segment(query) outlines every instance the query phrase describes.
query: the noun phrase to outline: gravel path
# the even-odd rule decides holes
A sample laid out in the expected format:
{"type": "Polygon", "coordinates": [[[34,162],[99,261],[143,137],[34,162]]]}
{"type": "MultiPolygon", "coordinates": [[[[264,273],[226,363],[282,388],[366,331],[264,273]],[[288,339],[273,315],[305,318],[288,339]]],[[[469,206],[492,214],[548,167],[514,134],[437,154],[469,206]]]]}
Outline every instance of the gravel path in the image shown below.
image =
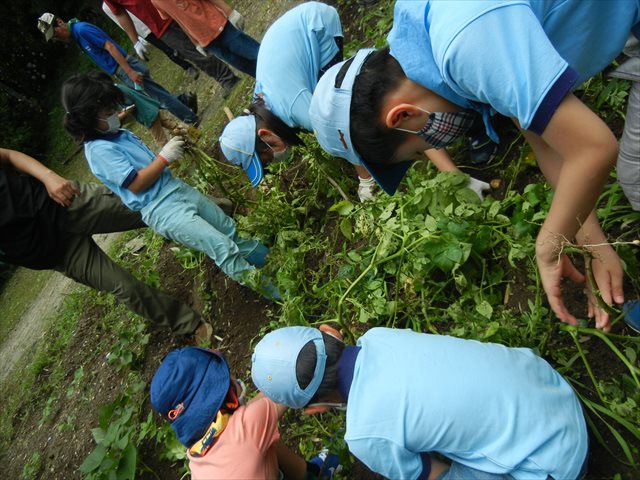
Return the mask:
{"type": "MultiPolygon", "coordinates": [[[[46,283],[38,297],[29,307],[23,315],[20,321],[10,333],[8,337],[0,346],[0,384],[19,365],[25,365],[35,351],[35,346],[42,337],[46,331],[46,327],[52,316],[57,313],[67,295],[80,286],[75,282],[57,272],[53,272],[52,276],[46,283]]],[[[111,234],[102,234],[94,236],[95,241],[103,250],[108,251],[112,243],[120,234],[115,233],[111,234]]]]}

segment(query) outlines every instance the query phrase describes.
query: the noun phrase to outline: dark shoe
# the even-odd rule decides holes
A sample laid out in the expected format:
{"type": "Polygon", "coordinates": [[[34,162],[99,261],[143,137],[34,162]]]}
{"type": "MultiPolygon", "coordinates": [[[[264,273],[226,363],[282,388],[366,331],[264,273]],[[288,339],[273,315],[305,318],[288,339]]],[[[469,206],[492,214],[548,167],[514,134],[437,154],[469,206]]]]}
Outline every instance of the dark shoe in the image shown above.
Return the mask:
{"type": "Polygon", "coordinates": [[[199,70],[193,67],[188,67],[186,71],[187,75],[189,75],[193,80],[197,80],[198,79],[200,74],[199,70]]]}
{"type": "Polygon", "coordinates": [[[193,111],[194,114],[197,114],[198,110],[197,97],[197,93],[184,93],[177,96],[178,100],[186,106],[193,111]]]}
{"type": "Polygon", "coordinates": [[[237,85],[240,80],[238,77],[234,77],[236,78],[231,82],[222,85],[223,90],[222,92],[223,98],[227,98],[231,93],[232,91],[237,85]]]}
{"type": "Polygon", "coordinates": [[[493,159],[497,151],[497,146],[484,132],[476,137],[468,137],[469,145],[469,152],[471,163],[475,165],[486,163],[493,159]]]}

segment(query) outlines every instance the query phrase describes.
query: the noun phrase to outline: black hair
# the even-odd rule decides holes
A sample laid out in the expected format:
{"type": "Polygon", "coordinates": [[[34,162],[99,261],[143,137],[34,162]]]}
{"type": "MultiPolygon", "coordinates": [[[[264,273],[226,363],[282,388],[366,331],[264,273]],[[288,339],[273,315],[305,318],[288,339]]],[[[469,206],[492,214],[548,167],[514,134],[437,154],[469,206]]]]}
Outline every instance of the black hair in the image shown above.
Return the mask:
{"type": "Polygon", "coordinates": [[[271,130],[289,146],[296,146],[304,144],[299,135],[301,129],[297,128],[293,128],[289,126],[266,107],[263,99],[259,98],[249,107],[250,114],[254,115],[256,120],[256,129],[255,148],[259,155],[270,150],[266,143],[261,141],[257,132],[261,128],[265,128],[271,130]]]}
{"type": "MultiPolygon", "coordinates": [[[[327,356],[324,375],[321,384],[309,403],[316,403],[323,400],[329,395],[337,390],[337,372],[340,357],[344,348],[344,343],[329,334],[322,332],[322,336],[325,348],[325,352],[327,356]]],[[[315,345],[311,340],[301,350],[296,361],[296,376],[299,386],[303,389],[307,387],[313,378],[317,357],[315,345]]]]}
{"type": "Polygon", "coordinates": [[[380,119],[383,102],[388,94],[393,91],[407,78],[399,63],[390,54],[388,46],[371,54],[362,68],[354,83],[350,109],[350,129],[351,137],[354,148],[367,163],[377,164],[394,163],[396,151],[407,138],[409,134],[387,127],[380,119]]]}
{"type": "Polygon", "coordinates": [[[77,142],[81,143],[103,135],[96,130],[98,121],[98,115],[101,110],[115,108],[124,101],[122,92],[115,86],[111,77],[102,72],[95,71],[87,74],[71,76],[62,86],[61,100],[65,113],[63,123],[64,128],[77,142]]]}

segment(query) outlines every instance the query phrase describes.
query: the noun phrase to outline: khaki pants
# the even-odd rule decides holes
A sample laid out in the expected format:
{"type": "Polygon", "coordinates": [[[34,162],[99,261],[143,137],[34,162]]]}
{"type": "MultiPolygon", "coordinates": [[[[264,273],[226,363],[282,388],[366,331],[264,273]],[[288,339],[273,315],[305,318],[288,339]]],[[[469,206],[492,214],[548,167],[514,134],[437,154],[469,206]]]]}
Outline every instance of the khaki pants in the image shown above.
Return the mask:
{"type": "Polygon", "coordinates": [[[195,311],[180,301],[136,279],[127,271],[119,266],[100,249],[90,235],[97,233],[106,233],[129,230],[146,227],[138,213],[127,208],[118,197],[105,187],[97,184],[78,184],[81,194],[75,198],[68,210],[68,218],[65,231],[67,239],[64,256],[56,270],[78,282],[100,291],[111,293],[132,311],[157,325],[169,327],[177,334],[190,334],[196,329],[201,320],[195,311]]]}

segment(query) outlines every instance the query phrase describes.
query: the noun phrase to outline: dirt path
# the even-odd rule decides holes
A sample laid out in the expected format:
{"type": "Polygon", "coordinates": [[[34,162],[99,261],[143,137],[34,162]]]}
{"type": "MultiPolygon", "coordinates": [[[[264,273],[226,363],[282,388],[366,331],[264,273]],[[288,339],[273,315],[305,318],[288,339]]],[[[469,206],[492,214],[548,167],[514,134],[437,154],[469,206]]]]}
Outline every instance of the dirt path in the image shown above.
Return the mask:
{"type": "MultiPolygon", "coordinates": [[[[20,320],[0,347],[0,383],[2,383],[18,364],[24,365],[23,359],[28,359],[27,356],[33,354],[35,345],[44,335],[48,321],[57,313],[66,296],[78,287],[78,283],[54,271],[37,298],[25,312],[20,320]]],[[[120,234],[115,233],[111,234],[102,234],[93,236],[97,244],[104,250],[108,250],[113,242],[120,234]]]]}

